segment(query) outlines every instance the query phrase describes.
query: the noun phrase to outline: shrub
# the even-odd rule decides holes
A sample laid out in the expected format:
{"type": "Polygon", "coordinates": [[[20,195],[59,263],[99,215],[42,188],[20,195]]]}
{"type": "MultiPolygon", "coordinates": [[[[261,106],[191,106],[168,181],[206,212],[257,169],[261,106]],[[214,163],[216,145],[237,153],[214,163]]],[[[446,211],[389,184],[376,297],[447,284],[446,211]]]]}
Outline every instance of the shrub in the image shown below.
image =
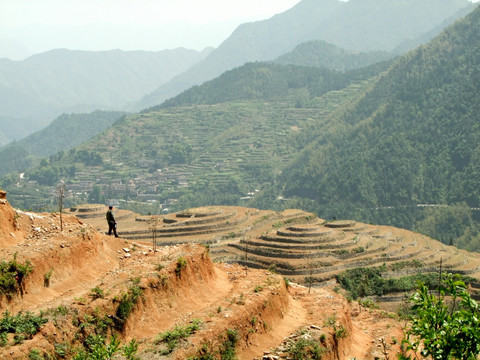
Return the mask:
{"type": "Polygon", "coordinates": [[[319,343],[315,341],[303,338],[300,338],[299,340],[291,344],[288,349],[288,353],[291,357],[291,359],[296,360],[302,360],[307,359],[320,360],[323,354],[326,350],[319,343]]]}
{"type": "Polygon", "coordinates": [[[423,273],[397,278],[383,278],[381,274],[387,271],[385,265],[377,268],[358,268],[348,270],[336,276],[337,280],[354,300],[367,296],[380,296],[394,292],[404,292],[413,290],[416,288],[418,281],[423,282],[430,289],[434,288],[438,282],[436,273],[423,273]]]}
{"type": "Polygon", "coordinates": [[[140,280],[138,278],[133,280],[133,284],[128,289],[127,293],[123,293],[121,299],[117,308],[114,320],[116,327],[122,329],[128,317],[136,304],[142,293],[142,290],[139,285],[140,280]]]}
{"type": "Polygon", "coordinates": [[[226,341],[224,342],[220,353],[221,357],[222,360],[232,360],[236,359],[236,347],[238,340],[238,334],[237,330],[232,329],[228,329],[226,333],[226,337],[227,337],[226,341]]]}
{"type": "Polygon", "coordinates": [[[64,358],[68,355],[70,350],[70,346],[66,343],[56,343],[54,346],[56,355],[62,358],[64,358]]]}
{"type": "Polygon", "coordinates": [[[14,295],[19,293],[23,294],[25,284],[23,283],[33,269],[32,264],[27,260],[24,264],[17,262],[16,258],[17,254],[15,253],[12,260],[7,262],[2,260],[0,263],[0,293],[7,297],[7,299],[11,299],[14,295]]]}
{"type": "Polygon", "coordinates": [[[334,329],[334,335],[335,339],[345,338],[347,336],[347,332],[346,328],[342,325],[338,327],[335,324],[334,329]]]}
{"type": "Polygon", "coordinates": [[[181,257],[180,256],[177,260],[177,264],[175,270],[176,275],[179,277],[181,276],[181,272],[185,269],[187,265],[187,261],[185,258],[181,257]]]}
{"type": "Polygon", "coordinates": [[[78,350],[77,354],[72,358],[75,360],[108,360],[112,359],[115,355],[120,349],[120,341],[117,335],[112,335],[108,344],[103,336],[97,335],[91,335],[85,340],[84,344],[85,348],[78,350]]]}
{"type": "Polygon", "coordinates": [[[127,359],[128,360],[134,360],[135,358],[135,354],[137,353],[138,349],[138,342],[134,339],[132,339],[128,344],[123,346],[122,348],[122,352],[123,354],[127,359]]]}
{"type": "Polygon", "coordinates": [[[43,357],[39,349],[34,348],[34,349],[31,350],[28,355],[28,360],[43,360],[43,357]]]}
{"type": "Polygon", "coordinates": [[[196,356],[190,357],[186,359],[188,360],[215,360],[217,359],[207,345],[208,344],[203,344],[201,348],[198,352],[196,356]]]}
{"type": "Polygon", "coordinates": [[[220,339],[223,343],[218,350],[213,350],[210,343],[210,346],[205,343],[195,356],[190,357],[186,360],[214,360],[218,359],[225,360],[236,360],[236,347],[238,340],[238,334],[237,330],[232,329],[228,329],[225,334],[226,338],[220,337],[220,339]]]}

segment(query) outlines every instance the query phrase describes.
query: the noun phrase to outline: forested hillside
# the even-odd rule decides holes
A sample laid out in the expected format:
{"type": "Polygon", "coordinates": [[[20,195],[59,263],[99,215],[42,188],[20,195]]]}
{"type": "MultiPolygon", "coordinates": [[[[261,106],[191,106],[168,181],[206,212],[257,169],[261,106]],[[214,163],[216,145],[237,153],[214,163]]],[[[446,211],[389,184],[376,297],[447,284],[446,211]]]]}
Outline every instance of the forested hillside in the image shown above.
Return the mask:
{"type": "Polygon", "coordinates": [[[99,109],[124,110],[163,83],[187,69],[207,55],[209,50],[202,52],[184,49],[166,50],[157,52],[112,50],[99,52],[58,49],[33,56],[22,61],[0,60],[0,131],[9,139],[19,139],[44,127],[53,119],[62,113],[93,111],[99,109]]]}
{"type": "Polygon", "coordinates": [[[29,167],[35,164],[40,159],[77,146],[89,140],[109,127],[125,113],[119,112],[96,111],[88,114],[63,114],[54,120],[49,126],[42,130],[30,135],[23,139],[7,145],[0,149],[0,176],[15,171],[25,171],[29,167]]]}
{"type": "Polygon", "coordinates": [[[281,64],[289,64],[305,66],[312,66],[340,71],[346,71],[365,67],[379,62],[388,60],[392,58],[394,54],[383,51],[375,51],[362,53],[345,50],[337,46],[333,45],[321,40],[316,40],[303,43],[297,46],[294,50],[279,57],[273,62],[281,64]]]}
{"type": "MultiPolygon", "coordinates": [[[[338,118],[336,127],[326,129],[315,124],[307,130],[298,134],[298,141],[311,143],[282,173],[272,194],[265,196],[263,204],[267,205],[274,194],[297,199],[291,203],[306,204],[324,217],[353,217],[375,222],[389,223],[410,228],[415,227],[418,219],[418,204],[434,205],[430,211],[431,221],[440,221],[441,205],[466,204],[463,208],[478,208],[480,204],[480,118],[480,46],[478,42],[480,34],[480,9],[477,9],[464,20],[449,28],[430,43],[397,60],[387,74],[351,109],[338,118]]],[[[477,228],[469,236],[478,238],[477,228]]]]}
{"type": "Polygon", "coordinates": [[[300,107],[312,98],[319,97],[331,91],[343,89],[356,81],[365,80],[385,70],[390,66],[391,62],[383,62],[360,69],[343,73],[322,68],[288,65],[283,65],[272,63],[263,63],[257,62],[248,64],[224,73],[220,77],[185,91],[177,96],[164,102],[162,105],[152,108],[146,111],[156,110],[169,107],[206,104],[213,104],[243,100],[262,100],[266,101],[281,100],[293,96],[297,101],[296,106],[300,107]]]}
{"type": "MultiPolygon", "coordinates": [[[[405,41],[420,39],[426,41],[431,37],[434,30],[436,35],[446,26],[464,14],[461,9],[473,10],[473,4],[467,0],[447,0],[439,2],[438,0],[351,0],[347,2],[336,0],[302,0],[293,8],[266,20],[243,24],[236,29],[232,35],[200,62],[143,98],[138,108],[155,106],[189,88],[214,78],[228,70],[242,65],[247,62],[260,61],[271,61],[284,54],[291,51],[298,45],[307,41],[322,40],[350,51],[362,52],[379,51],[391,52],[403,43],[403,51],[411,49],[405,41]],[[427,37],[422,36],[428,33],[427,37]]],[[[418,42],[410,42],[412,46],[417,46],[418,42]]],[[[383,56],[376,61],[384,60],[383,56]]]]}

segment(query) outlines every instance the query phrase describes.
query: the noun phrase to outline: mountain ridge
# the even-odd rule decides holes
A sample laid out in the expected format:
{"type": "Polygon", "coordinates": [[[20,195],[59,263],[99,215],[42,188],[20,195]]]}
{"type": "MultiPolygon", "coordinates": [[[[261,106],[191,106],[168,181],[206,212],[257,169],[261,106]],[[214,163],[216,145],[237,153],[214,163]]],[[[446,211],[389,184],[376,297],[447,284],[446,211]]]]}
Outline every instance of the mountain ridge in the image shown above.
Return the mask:
{"type": "MultiPolygon", "coordinates": [[[[309,139],[320,136],[309,145],[285,171],[278,181],[278,186],[274,193],[282,192],[285,197],[295,197],[314,200],[317,205],[316,211],[331,216],[342,216],[355,215],[365,221],[392,223],[404,227],[411,227],[414,220],[420,216],[413,204],[442,204],[451,205],[465,202],[469,208],[477,208],[479,204],[477,167],[478,149],[478,98],[479,47],[474,40],[480,32],[480,7],[464,19],[447,28],[444,32],[427,44],[398,59],[389,70],[355,106],[355,111],[347,112],[336,121],[351,129],[341,134],[335,134],[329,139],[320,135],[324,129],[310,129],[309,139]],[[389,213],[382,209],[395,209],[389,213]]],[[[465,242],[465,235],[478,244],[478,229],[476,224],[470,229],[468,234],[461,231],[456,236],[459,241],[465,242]]],[[[477,216],[470,213],[470,221],[477,216]]]]}
{"type": "Polygon", "coordinates": [[[113,123],[126,114],[125,112],[103,111],[98,110],[88,114],[62,114],[54,120],[46,127],[20,140],[12,142],[5,146],[0,148],[0,174],[3,175],[13,172],[25,171],[38,163],[41,158],[45,158],[63,152],[81,144],[89,140],[111,126],[113,123]]]}
{"type": "Polygon", "coordinates": [[[403,41],[431,30],[430,25],[434,27],[455,13],[462,7],[474,8],[470,2],[461,0],[450,1],[440,8],[436,7],[438,13],[430,11],[428,4],[435,5],[433,0],[416,1],[412,1],[399,5],[402,11],[394,10],[381,5],[389,5],[396,2],[379,2],[375,0],[364,1],[352,0],[346,3],[334,0],[317,1],[303,0],[291,9],[266,20],[242,25],[205,59],[143,98],[137,109],[154,106],[194,85],[198,85],[218,75],[227,70],[246,62],[272,60],[291,50],[302,42],[313,40],[323,40],[348,50],[364,51],[379,50],[391,51],[403,41]],[[417,26],[405,26],[412,21],[411,12],[421,16],[430,17],[431,21],[414,22],[417,26]],[[393,30],[388,26],[381,29],[374,26],[382,22],[399,24],[399,28],[393,30]],[[395,41],[387,41],[392,35],[391,31],[396,31],[395,41]],[[357,40],[349,43],[344,40],[351,37],[357,40]],[[370,16],[372,12],[377,16],[373,18],[370,16]],[[358,11],[358,3],[362,11],[358,11]],[[392,20],[386,20],[389,15],[392,20]],[[350,13],[343,10],[350,9],[350,13]],[[368,37],[364,31],[368,31],[368,37]],[[378,44],[376,48],[372,44],[378,44]]]}
{"type": "Polygon", "coordinates": [[[32,56],[22,61],[13,61],[5,59],[0,61],[0,76],[1,88],[0,107],[1,131],[11,139],[19,139],[47,125],[52,119],[63,113],[92,111],[100,109],[124,110],[144,95],[176,74],[188,68],[207,54],[211,49],[200,52],[184,49],[167,50],[157,52],[116,50],[99,52],[79,51],[58,49],[32,56]],[[9,118],[16,120],[7,127],[3,123],[9,118]]]}

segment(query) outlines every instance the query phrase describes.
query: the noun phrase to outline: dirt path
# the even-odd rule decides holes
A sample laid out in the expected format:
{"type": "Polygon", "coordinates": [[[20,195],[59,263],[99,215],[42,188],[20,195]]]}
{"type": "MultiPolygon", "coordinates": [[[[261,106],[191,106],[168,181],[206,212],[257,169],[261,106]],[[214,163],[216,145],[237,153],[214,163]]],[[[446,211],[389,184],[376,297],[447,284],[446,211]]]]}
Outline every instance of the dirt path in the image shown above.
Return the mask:
{"type": "Polygon", "coordinates": [[[256,337],[252,343],[248,348],[240,349],[238,352],[238,356],[239,360],[249,360],[257,358],[261,359],[266,351],[277,346],[287,337],[296,331],[299,327],[307,324],[307,311],[301,301],[291,298],[289,306],[286,312],[280,320],[276,321],[269,332],[256,337]]]}

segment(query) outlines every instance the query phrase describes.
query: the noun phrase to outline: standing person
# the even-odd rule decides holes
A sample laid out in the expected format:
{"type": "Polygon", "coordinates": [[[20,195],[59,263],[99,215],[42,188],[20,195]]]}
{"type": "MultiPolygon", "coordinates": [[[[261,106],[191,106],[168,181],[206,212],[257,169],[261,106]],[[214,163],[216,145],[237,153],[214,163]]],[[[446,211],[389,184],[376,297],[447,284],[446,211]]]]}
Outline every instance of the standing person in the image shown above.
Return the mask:
{"type": "Polygon", "coordinates": [[[106,218],[109,226],[108,235],[111,235],[112,231],[112,229],[115,236],[116,237],[118,237],[116,230],[116,221],[112,209],[113,211],[113,206],[109,206],[109,209],[106,214],[106,218]]]}

